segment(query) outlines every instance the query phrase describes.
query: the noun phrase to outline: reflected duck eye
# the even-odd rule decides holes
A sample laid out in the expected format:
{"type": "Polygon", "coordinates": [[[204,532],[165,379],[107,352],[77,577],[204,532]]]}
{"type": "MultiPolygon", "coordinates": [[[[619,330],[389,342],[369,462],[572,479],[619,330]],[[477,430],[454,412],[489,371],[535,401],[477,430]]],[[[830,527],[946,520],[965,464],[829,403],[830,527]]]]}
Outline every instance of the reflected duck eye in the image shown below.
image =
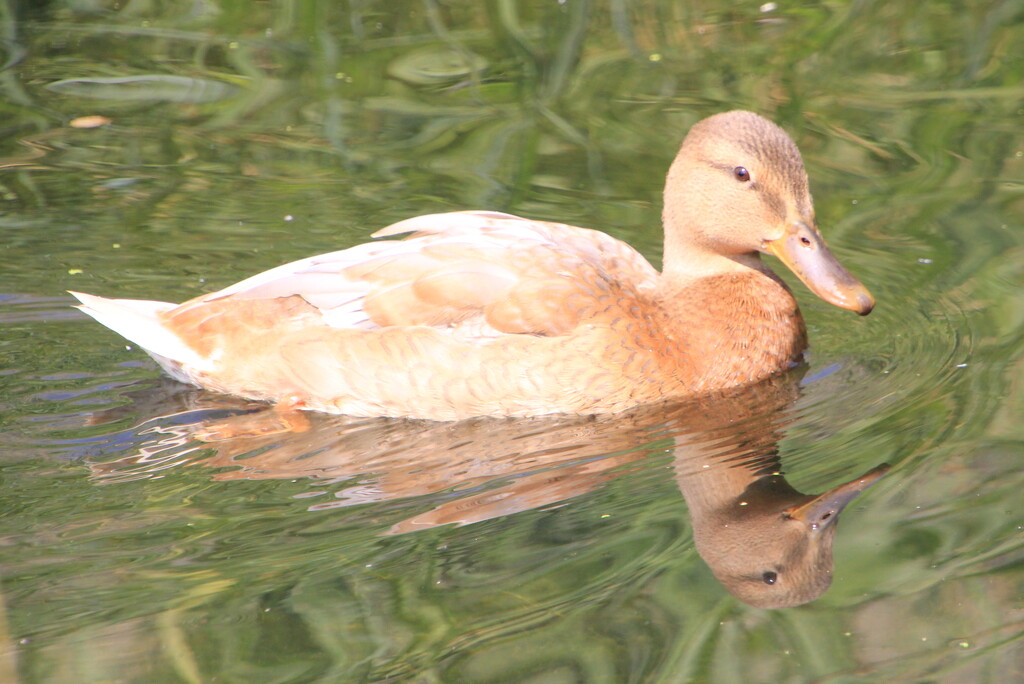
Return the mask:
{"type": "Polygon", "coordinates": [[[777,579],[777,573],[771,571],[767,571],[762,574],[762,579],[765,584],[772,585],[776,583],[777,579]]]}
{"type": "Polygon", "coordinates": [[[739,166],[734,169],[734,174],[737,180],[742,182],[746,182],[750,180],[750,175],[748,170],[745,167],[739,166]]]}

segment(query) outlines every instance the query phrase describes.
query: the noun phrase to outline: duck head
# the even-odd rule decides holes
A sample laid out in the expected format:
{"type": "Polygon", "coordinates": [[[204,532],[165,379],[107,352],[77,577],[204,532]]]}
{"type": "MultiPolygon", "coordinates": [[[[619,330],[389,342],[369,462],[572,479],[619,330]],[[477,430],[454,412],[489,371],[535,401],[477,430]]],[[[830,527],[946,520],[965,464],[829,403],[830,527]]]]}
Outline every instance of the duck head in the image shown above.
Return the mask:
{"type": "Polygon", "coordinates": [[[749,111],[732,111],[708,117],[692,127],[667,175],[664,200],[665,250],[664,266],[666,275],[700,275],[749,267],[764,271],[759,254],[774,254],[815,293],[829,303],[866,315],[875,306],[871,293],[839,263],[829,250],[817,226],[807,176],[799,150],[790,137],[777,125],[749,111]]]}

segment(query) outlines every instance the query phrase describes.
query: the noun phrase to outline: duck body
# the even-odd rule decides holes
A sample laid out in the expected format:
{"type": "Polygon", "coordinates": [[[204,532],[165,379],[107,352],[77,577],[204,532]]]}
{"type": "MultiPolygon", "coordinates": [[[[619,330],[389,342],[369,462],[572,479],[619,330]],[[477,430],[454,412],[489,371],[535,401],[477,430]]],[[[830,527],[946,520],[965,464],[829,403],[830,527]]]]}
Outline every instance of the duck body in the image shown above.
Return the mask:
{"type": "Polygon", "coordinates": [[[760,261],[758,252],[776,253],[823,298],[864,314],[871,309],[870,294],[832,258],[816,229],[799,152],[780,128],[749,112],[729,112],[695,125],[668,175],[665,215],[665,270],[660,273],[630,245],[597,231],[482,211],[428,215],[400,222],[374,234],[379,237],[412,233],[406,239],[380,241],[287,264],[182,304],[108,299],[77,293],[83,311],[145,349],[175,378],[205,388],[298,408],[361,416],[393,416],[445,420],[481,416],[610,413],[646,403],[753,382],[798,364],[807,336],[795,299],[783,282],[760,261]],[[753,135],[770,136],[745,149],[742,140],[753,135]]]}

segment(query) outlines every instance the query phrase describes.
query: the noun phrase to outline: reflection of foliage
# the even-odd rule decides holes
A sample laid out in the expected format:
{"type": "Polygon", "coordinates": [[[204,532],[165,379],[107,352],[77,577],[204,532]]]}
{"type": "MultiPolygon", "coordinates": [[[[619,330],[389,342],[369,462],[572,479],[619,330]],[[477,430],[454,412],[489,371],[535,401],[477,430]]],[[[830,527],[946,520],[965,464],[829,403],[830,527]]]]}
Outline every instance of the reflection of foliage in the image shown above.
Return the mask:
{"type": "MultiPolygon", "coordinates": [[[[978,8],[968,15],[978,34],[952,44],[942,39],[951,26],[945,6],[901,23],[897,8],[872,6],[888,30],[846,31],[850,21],[869,18],[864,8],[834,14],[822,9],[763,14],[755,8],[710,9],[670,3],[630,6],[620,0],[598,8],[584,2],[523,7],[508,0],[491,0],[486,11],[429,2],[407,2],[405,11],[375,3],[312,2],[289,10],[238,2],[204,3],[198,13],[181,3],[98,15],[79,15],[55,2],[52,22],[26,25],[21,33],[31,55],[61,54],[59,61],[28,58],[22,67],[28,89],[60,122],[87,107],[117,114],[112,130],[57,133],[57,149],[69,149],[85,164],[143,170],[160,185],[178,184],[175,191],[152,198],[176,214],[190,214],[195,185],[178,182],[181,174],[228,174],[216,184],[218,223],[245,212],[226,201],[225,183],[267,184],[272,194],[294,195],[286,179],[302,177],[359,205],[325,206],[325,214],[359,217],[374,209],[358,200],[358,185],[396,183],[416,204],[391,216],[449,203],[551,212],[555,203],[561,219],[593,219],[595,209],[579,208],[574,168],[586,168],[596,191],[613,188],[620,201],[597,209],[602,223],[635,227],[649,222],[652,213],[629,206],[632,200],[654,203],[648,176],[631,168],[660,169],[689,122],[724,106],[756,106],[796,129],[802,116],[833,139],[826,153],[805,141],[804,148],[848,174],[859,170],[865,178],[921,166],[916,154],[886,141],[915,139],[894,117],[902,105],[924,97],[971,110],[980,96],[1013,104],[1023,73],[1009,73],[1010,64],[985,63],[983,46],[1010,41],[992,28],[1009,10],[978,8]],[[208,105],[85,103],[50,94],[36,86],[67,78],[144,75],[167,72],[242,85],[238,96],[208,105]],[[468,64],[490,64],[483,73],[468,68],[463,82],[416,85],[388,76],[391,66],[430,46],[465,55],[468,64]],[[989,90],[962,89],[945,98],[943,90],[969,82],[989,90]],[[900,76],[910,67],[918,80],[911,89],[900,76]],[[830,124],[842,110],[845,125],[830,124]],[[877,122],[881,107],[891,123],[877,122]],[[429,158],[429,174],[418,168],[429,158]],[[75,51],[64,57],[69,40],[75,51]]],[[[150,222],[151,212],[134,218],[150,222]]]]}
{"type": "MultiPolygon", "coordinates": [[[[25,681],[74,681],[81,672],[142,680],[401,680],[426,671],[424,681],[506,681],[548,671],[581,681],[790,681],[846,672],[844,681],[881,681],[928,670],[947,680],[1011,681],[999,663],[982,672],[971,656],[1005,653],[1021,633],[998,625],[1019,595],[1019,534],[1006,510],[1019,496],[1022,304],[1020,104],[1024,97],[1024,29],[1020,2],[804,4],[761,13],[756,3],[490,0],[485,3],[428,0],[129,2],[51,0],[3,4],[0,157],[5,261],[3,290],[55,294],[85,276],[103,281],[102,294],[180,299],[286,260],[360,241],[369,231],[415,213],[482,206],[601,227],[657,256],[660,179],[686,126],[708,113],[734,107],[757,108],[794,133],[808,162],[822,226],[853,271],[872,286],[882,305],[854,334],[845,316],[809,301],[816,358],[859,357],[839,384],[810,384],[806,412],[787,441],[805,477],[825,486],[837,465],[857,472],[889,452],[904,460],[906,490],[879,485],[903,520],[880,508],[849,536],[860,553],[822,607],[771,615],[738,608],[700,568],[681,522],[681,504],[656,462],[573,506],[452,530],[378,539],[380,509],[369,507],[310,519],[282,500],[302,490],[292,483],[235,482],[227,489],[188,469],[138,488],[89,486],[77,466],[52,479],[25,477],[7,503],[22,561],[5,552],[4,576],[12,635],[29,639],[22,652],[25,681]],[[233,94],[215,101],[89,100],[46,88],[63,79],[174,76],[230,85],[233,94]],[[408,58],[455,54],[467,60],[434,79],[404,76],[408,58]],[[81,131],[64,125],[84,113],[110,116],[111,126],[81,131]],[[77,269],[87,273],[55,282],[44,276],[77,269]],[[878,567],[887,548],[895,557],[888,570],[878,567]],[[980,614],[953,620],[965,604],[980,614]]],[[[35,344],[35,360],[48,372],[86,368],[84,351],[35,344]]],[[[60,443],[111,449],[117,438],[64,425],[60,443]]],[[[83,407],[37,401],[31,415],[83,407]]],[[[96,332],[77,331],[67,337],[88,349],[96,332]]]]}

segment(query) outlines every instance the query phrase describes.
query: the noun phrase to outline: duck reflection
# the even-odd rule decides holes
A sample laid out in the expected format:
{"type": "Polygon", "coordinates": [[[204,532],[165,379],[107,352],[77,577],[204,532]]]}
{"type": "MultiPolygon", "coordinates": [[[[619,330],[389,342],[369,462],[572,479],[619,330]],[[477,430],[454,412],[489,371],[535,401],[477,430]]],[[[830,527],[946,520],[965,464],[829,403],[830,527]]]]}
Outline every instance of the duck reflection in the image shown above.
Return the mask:
{"type": "Polygon", "coordinates": [[[791,373],[754,385],[713,394],[681,404],[648,406],[624,414],[586,417],[563,416],[520,419],[481,418],[453,423],[387,419],[361,419],[315,414],[284,414],[198,393],[185,395],[195,404],[172,415],[163,415],[138,432],[153,435],[133,457],[91,465],[95,476],[105,482],[147,477],[174,465],[199,464],[215,469],[213,480],[312,478],[325,486],[340,485],[332,501],[311,504],[310,511],[442,494],[434,508],[395,523],[382,534],[400,534],[441,525],[464,525],[522,511],[562,504],[634,469],[650,454],[671,452],[674,476],[690,511],[697,550],[719,581],[736,597],[759,608],[795,606],[818,598],[829,586],[832,575],[832,545],[839,514],[850,501],[889,470],[885,464],[817,496],[800,493],[782,475],[777,445],[788,422],[793,420],[792,404],[799,395],[799,374],[791,373]]]}

